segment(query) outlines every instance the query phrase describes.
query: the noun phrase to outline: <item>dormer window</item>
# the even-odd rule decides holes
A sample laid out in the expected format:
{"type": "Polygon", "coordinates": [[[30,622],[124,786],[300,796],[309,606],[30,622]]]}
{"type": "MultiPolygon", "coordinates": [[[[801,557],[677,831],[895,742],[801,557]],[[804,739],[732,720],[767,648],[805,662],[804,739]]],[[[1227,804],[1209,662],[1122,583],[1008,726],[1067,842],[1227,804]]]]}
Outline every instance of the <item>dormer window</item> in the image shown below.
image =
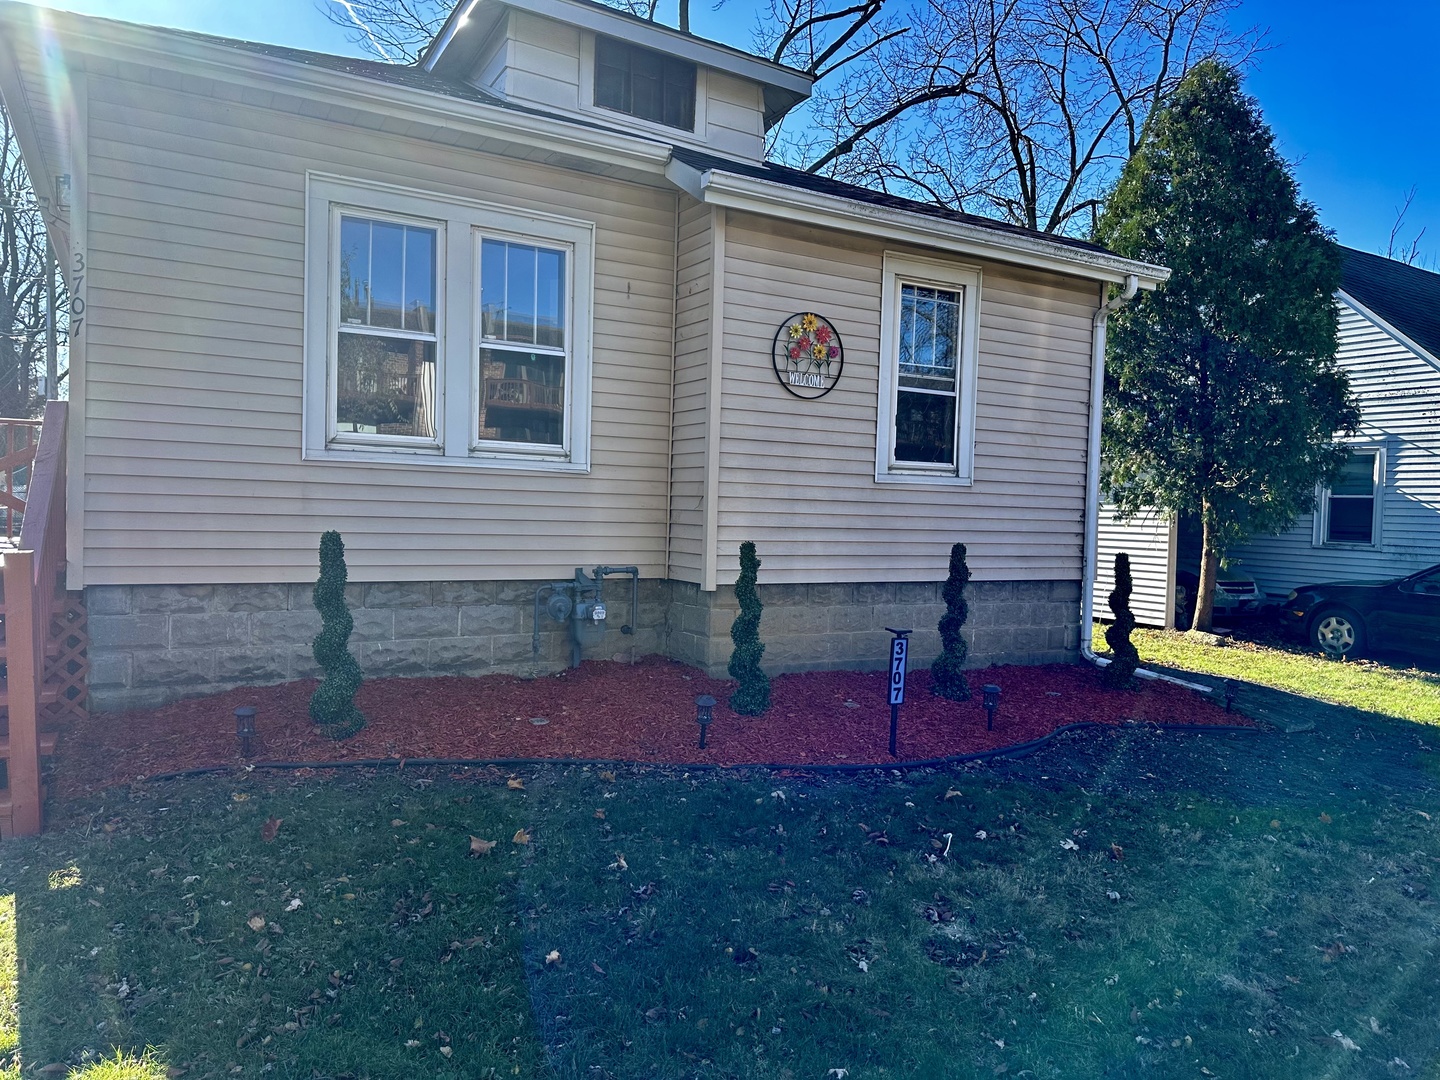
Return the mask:
{"type": "Polygon", "coordinates": [[[652,50],[603,36],[597,36],[595,48],[595,77],[594,100],[596,105],[685,131],[694,131],[697,69],[695,64],[652,50]]]}

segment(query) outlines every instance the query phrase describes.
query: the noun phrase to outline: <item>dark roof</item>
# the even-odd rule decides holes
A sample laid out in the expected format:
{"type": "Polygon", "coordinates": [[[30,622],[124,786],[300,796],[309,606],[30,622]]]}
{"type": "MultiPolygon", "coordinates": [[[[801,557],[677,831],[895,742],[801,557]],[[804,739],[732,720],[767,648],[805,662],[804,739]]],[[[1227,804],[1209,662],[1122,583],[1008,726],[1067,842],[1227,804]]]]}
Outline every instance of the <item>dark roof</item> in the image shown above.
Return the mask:
{"type": "Polygon", "coordinates": [[[671,148],[673,158],[698,169],[733,173],[798,189],[978,227],[1009,234],[1043,240],[1082,251],[1113,254],[1099,245],[1059,235],[1045,233],[997,220],[960,212],[944,206],[908,199],[770,162],[760,164],[740,162],[679,146],[671,148]]]}
{"type": "Polygon", "coordinates": [[[1440,275],[1373,254],[1341,246],[1343,258],[1341,289],[1435,358],[1440,359],[1440,275]]]}

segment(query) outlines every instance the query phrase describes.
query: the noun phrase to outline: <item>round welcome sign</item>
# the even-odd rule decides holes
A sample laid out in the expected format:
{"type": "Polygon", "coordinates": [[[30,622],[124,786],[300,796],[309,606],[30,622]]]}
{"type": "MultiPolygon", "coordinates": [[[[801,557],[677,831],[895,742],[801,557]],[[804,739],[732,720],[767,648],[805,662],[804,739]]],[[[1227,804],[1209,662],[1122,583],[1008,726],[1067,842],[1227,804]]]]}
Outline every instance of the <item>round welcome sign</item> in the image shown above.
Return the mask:
{"type": "Polygon", "coordinates": [[[777,331],[773,347],[773,366],[780,383],[791,393],[801,398],[814,399],[824,396],[836,385],[843,369],[843,346],[839,335],[828,319],[812,312],[801,312],[786,320],[777,331]]]}

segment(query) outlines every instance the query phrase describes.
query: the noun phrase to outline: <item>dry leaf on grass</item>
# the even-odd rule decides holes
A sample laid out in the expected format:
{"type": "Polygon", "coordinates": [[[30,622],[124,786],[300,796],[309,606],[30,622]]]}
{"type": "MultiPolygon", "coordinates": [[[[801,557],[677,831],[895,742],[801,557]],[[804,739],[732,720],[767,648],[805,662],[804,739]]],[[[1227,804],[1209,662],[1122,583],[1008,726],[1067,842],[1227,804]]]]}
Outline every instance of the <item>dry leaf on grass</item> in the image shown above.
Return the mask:
{"type": "Polygon", "coordinates": [[[261,828],[261,838],[266,842],[272,842],[276,837],[283,820],[282,818],[272,817],[266,820],[261,828]]]}
{"type": "Polygon", "coordinates": [[[1080,846],[1075,842],[1067,837],[1061,840],[1060,845],[1064,850],[1071,851],[1076,851],[1080,850],[1080,846]]]}
{"type": "Polygon", "coordinates": [[[947,801],[953,798],[959,798],[964,796],[961,791],[952,788],[947,790],[944,796],[944,801],[947,801]]]}
{"type": "Polygon", "coordinates": [[[603,782],[608,783],[614,783],[616,780],[616,774],[612,771],[602,771],[597,774],[599,779],[603,782]]]}
{"type": "Polygon", "coordinates": [[[469,851],[471,855],[490,855],[498,841],[489,840],[485,840],[471,834],[469,851]]]}
{"type": "Polygon", "coordinates": [[[530,844],[532,838],[531,834],[523,828],[516,830],[513,839],[513,843],[520,845],[530,844]]]}
{"type": "Polygon", "coordinates": [[[1361,1049],[1358,1044],[1338,1030],[1331,1032],[1331,1038],[1335,1039],[1343,1049],[1347,1050],[1358,1051],[1361,1049]]]}
{"type": "Polygon", "coordinates": [[[404,819],[395,818],[391,820],[390,825],[397,828],[407,824],[404,819]]]}
{"type": "Polygon", "coordinates": [[[545,956],[545,964],[557,964],[561,961],[561,956],[558,950],[552,950],[545,956]]]}
{"type": "Polygon", "coordinates": [[[598,820],[605,820],[606,816],[606,813],[604,809],[597,809],[594,813],[594,818],[598,820]]]}
{"type": "Polygon", "coordinates": [[[252,931],[259,932],[263,931],[267,921],[261,916],[251,916],[247,921],[247,924],[252,931]]]}
{"type": "Polygon", "coordinates": [[[525,789],[524,781],[521,779],[513,777],[507,780],[507,789],[520,791],[525,789]]]}
{"type": "Polygon", "coordinates": [[[1328,824],[1332,823],[1332,817],[1323,811],[1319,816],[1319,821],[1324,824],[1328,824]]]}

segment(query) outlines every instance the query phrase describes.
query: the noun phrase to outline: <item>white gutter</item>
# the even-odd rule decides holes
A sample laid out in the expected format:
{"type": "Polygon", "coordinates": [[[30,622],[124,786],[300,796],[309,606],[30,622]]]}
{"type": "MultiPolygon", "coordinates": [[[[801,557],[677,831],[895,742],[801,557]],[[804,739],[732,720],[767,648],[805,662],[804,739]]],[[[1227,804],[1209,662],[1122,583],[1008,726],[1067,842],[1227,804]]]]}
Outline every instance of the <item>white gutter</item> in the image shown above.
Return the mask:
{"type": "Polygon", "coordinates": [[[702,203],[813,226],[860,233],[869,237],[901,242],[1117,284],[1134,278],[1142,288],[1153,289],[1171,275],[1167,268],[1117,256],[1103,251],[1066,244],[1049,237],[932,216],[914,211],[870,203],[716,169],[700,169],[673,158],[666,168],[666,175],[674,184],[702,203]]]}
{"type": "MultiPolygon", "coordinates": [[[[1083,658],[1101,668],[1109,666],[1110,660],[1095,654],[1092,645],[1094,613],[1093,595],[1098,573],[1098,522],[1100,499],[1099,484],[1106,338],[1109,314],[1134,298],[1140,288],[1140,279],[1131,273],[1125,279],[1123,292],[1100,305],[1093,318],[1091,392],[1088,439],[1081,606],[1080,649],[1083,658]]],[[[1139,667],[1135,673],[1138,677],[1170,683],[1208,694],[1213,691],[1210,687],[1139,667]]]]}

